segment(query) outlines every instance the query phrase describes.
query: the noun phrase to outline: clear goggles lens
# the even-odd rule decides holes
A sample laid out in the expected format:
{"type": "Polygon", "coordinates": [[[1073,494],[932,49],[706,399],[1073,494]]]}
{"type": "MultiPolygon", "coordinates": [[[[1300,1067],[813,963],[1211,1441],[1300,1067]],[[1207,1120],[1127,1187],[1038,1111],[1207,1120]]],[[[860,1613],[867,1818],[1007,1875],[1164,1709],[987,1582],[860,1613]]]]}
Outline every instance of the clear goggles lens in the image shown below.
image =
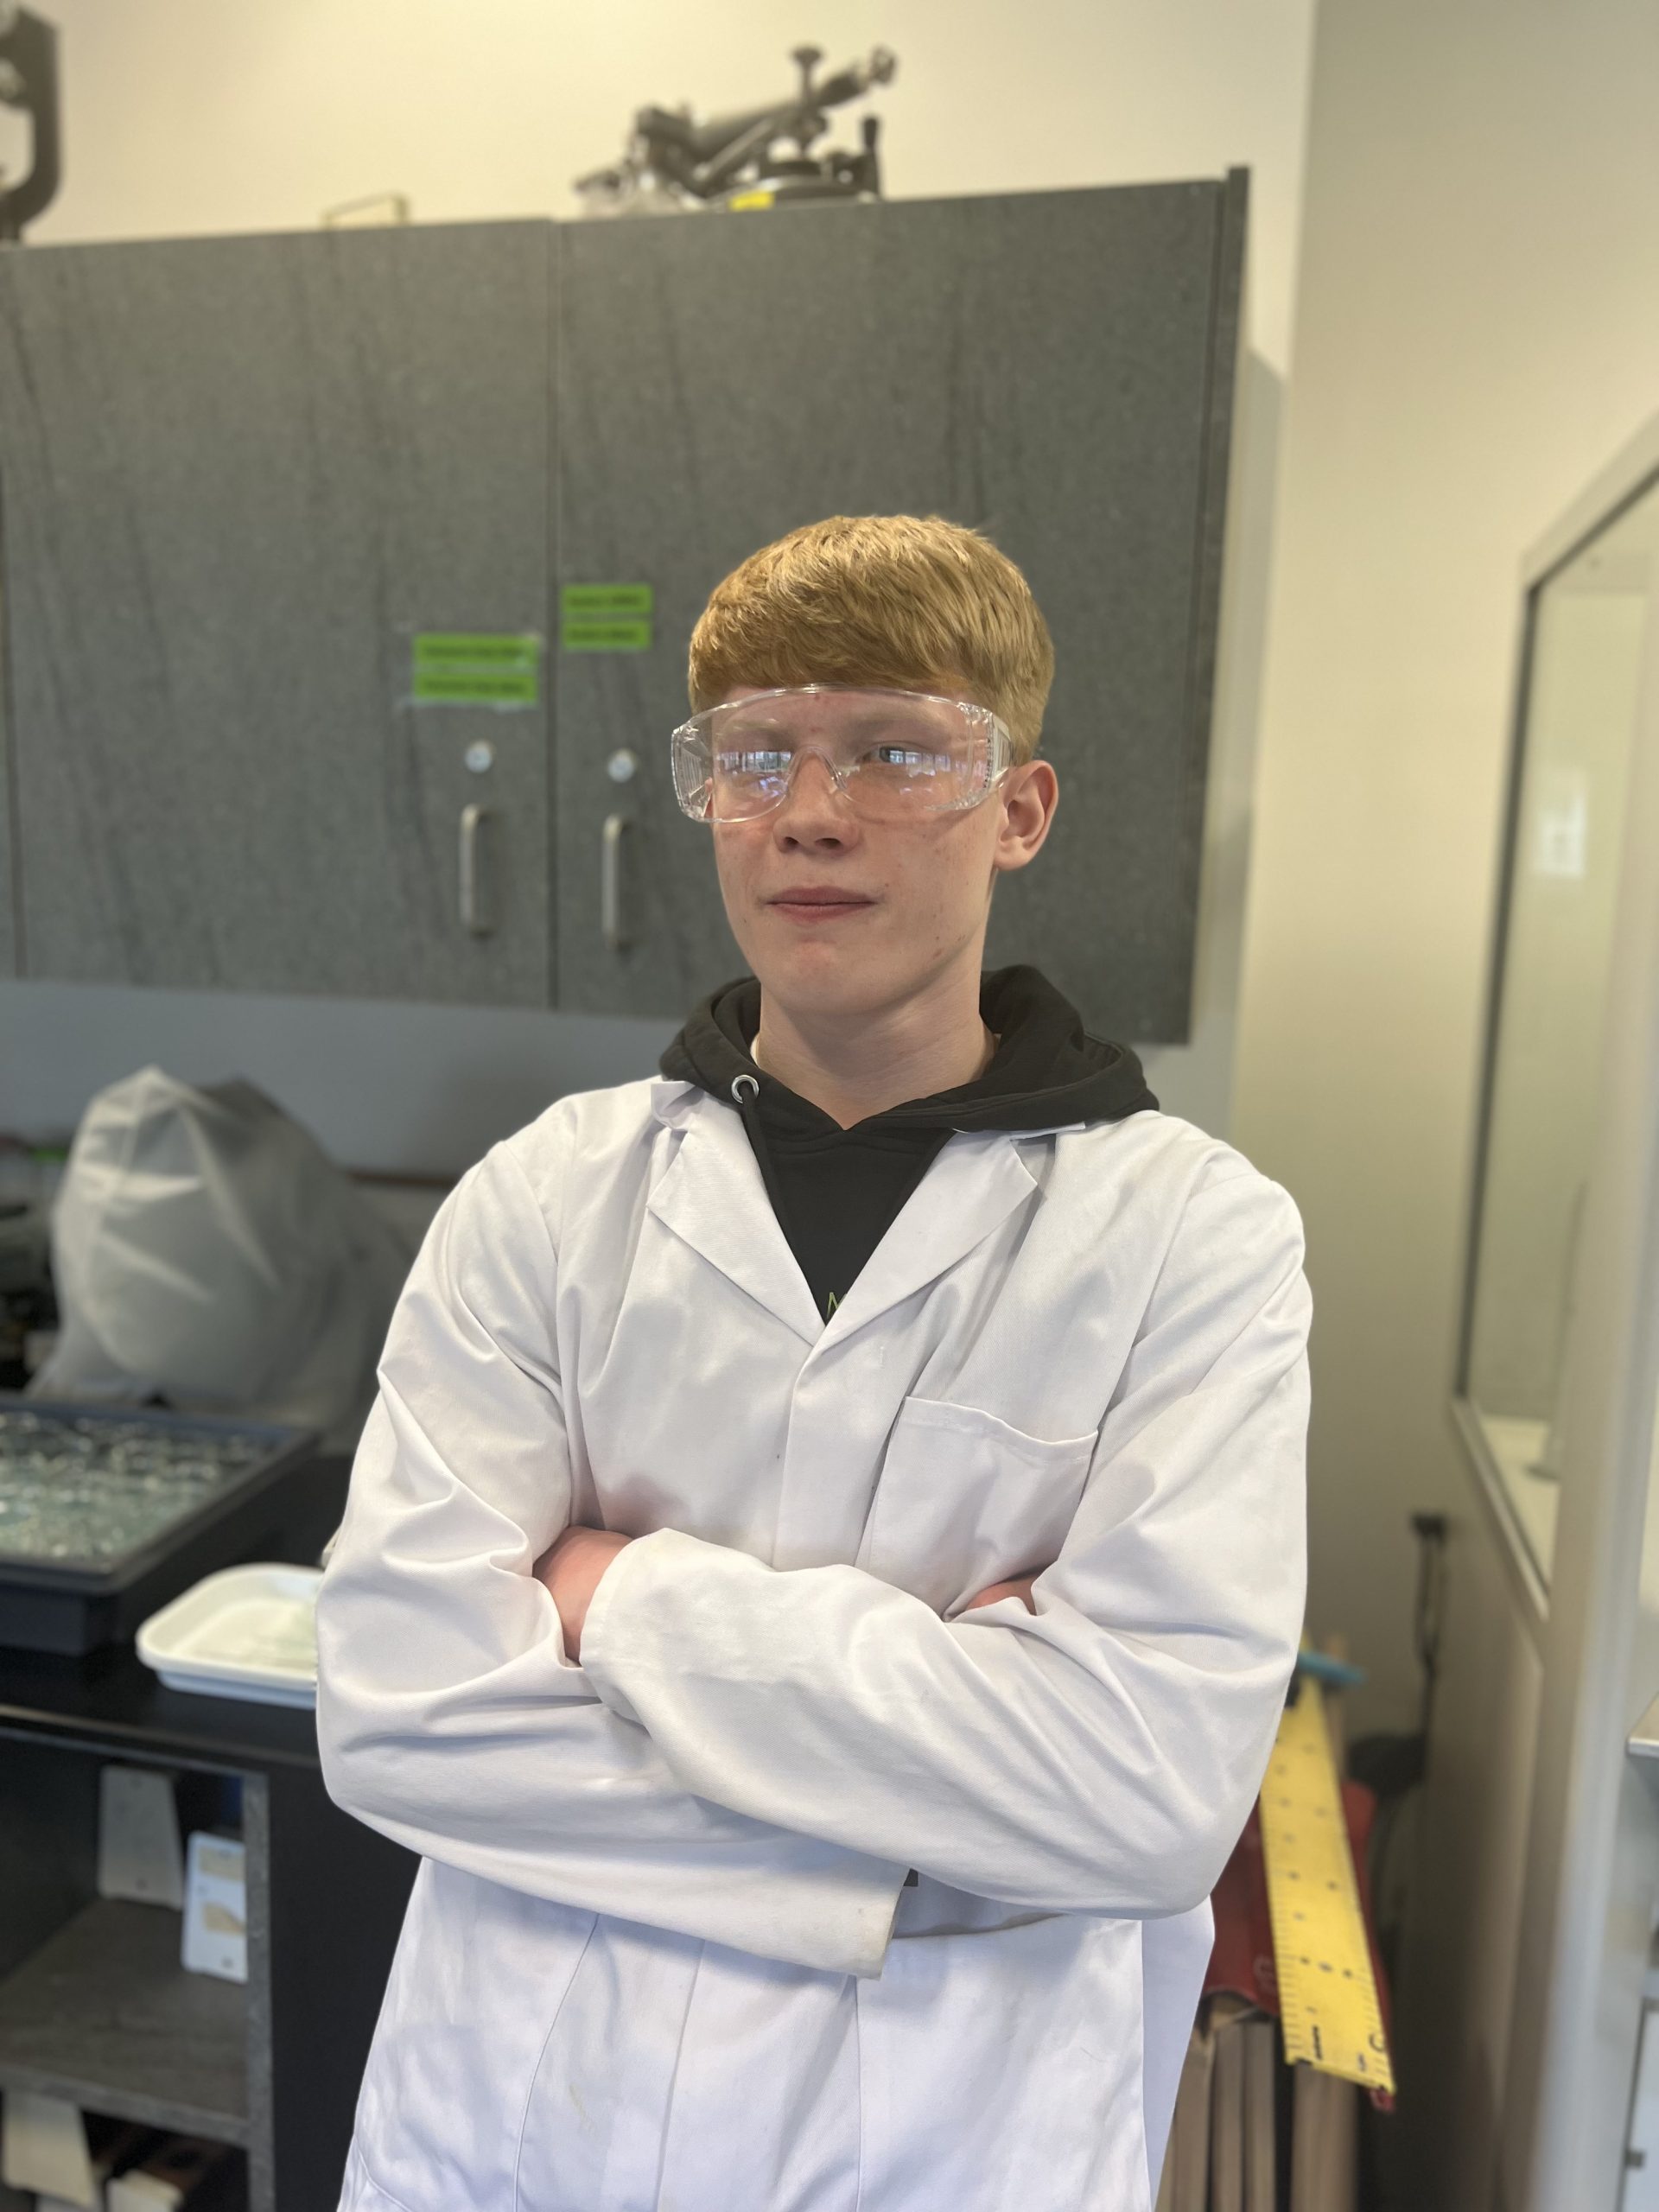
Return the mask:
{"type": "Polygon", "coordinates": [[[734,822],[766,814],[783,803],[802,754],[815,752],[856,811],[868,820],[898,820],[971,806],[985,798],[1001,779],[1012,760],[1011,741],[1006,727],[989,709],[933,695],[893,690],[809,686],[768,690],[745,700],[724,702],[696,714],[672,734],[672,759],[677,794],[683,810],[693,819],[713,823],[734,822]]]}

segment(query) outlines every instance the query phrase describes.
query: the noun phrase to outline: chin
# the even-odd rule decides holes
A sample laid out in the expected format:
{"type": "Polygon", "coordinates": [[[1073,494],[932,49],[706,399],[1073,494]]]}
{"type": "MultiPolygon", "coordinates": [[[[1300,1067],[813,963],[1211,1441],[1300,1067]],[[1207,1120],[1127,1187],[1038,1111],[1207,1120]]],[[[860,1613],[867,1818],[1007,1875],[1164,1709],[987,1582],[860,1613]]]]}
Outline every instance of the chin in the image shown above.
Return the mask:
{"type": "Polygon", "coordinates": [[[765,992],[779,1005],[830,1017],[887,1014],[925,990],[931,971],[880,958],[832,952],[829,948],[808,947],[804,957],[788,955],[752,966],[765,992]]]}
{"type": "MultiPolygon", "coordinates": [[[[764,986],[782,995],[803,989],[810,991],[821,1002],[831,1003],[845,994],[855,999],[867,995],[870,980],[882,964],[849,947],[817,940],[785,944],[753,940],[743,947],[752,971],[764,986]]],[[[763,939],[770,933],[763,931],[758,936],[763,939]]]]}

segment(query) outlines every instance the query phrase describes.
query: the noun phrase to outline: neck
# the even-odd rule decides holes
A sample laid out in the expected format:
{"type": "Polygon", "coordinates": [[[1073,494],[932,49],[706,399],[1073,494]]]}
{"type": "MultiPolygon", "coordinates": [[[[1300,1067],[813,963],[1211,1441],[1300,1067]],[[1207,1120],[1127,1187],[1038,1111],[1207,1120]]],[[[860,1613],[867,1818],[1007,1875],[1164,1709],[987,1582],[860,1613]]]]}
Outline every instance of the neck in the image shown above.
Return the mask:
{"type": "Polygon", "coordinates": [[[751,1053],[758,1067],[816,1105],[844,1128],[896,1105],[975,1081],[987,1068],[998,1044],[979,1014],[977,969],[938,980],[938,987],[890,1007],[834,1013],[784,1004],[763,988],[760,1020],[751,1053]]]}

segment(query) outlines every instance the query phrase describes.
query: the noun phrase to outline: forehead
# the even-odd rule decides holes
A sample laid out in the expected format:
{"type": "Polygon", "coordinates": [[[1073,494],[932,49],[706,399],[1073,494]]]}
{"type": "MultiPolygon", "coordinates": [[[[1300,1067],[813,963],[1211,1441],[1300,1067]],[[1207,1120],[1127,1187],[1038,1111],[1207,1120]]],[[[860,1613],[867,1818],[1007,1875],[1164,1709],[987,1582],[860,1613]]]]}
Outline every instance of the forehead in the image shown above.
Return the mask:
{"type": "Polygon", "coordinates": [[[941,700],[964,704],[973,704],[972,694],[965,688],[945,679],[937,683],[906,688],[880,686],[829,686],[773,687],[732,685],[715,704],[728,706],[764,700],[766,710],[789,715],[842,715],[860,711],[902,709],[907,702],[924,712],[928,702],[941,700]]]}

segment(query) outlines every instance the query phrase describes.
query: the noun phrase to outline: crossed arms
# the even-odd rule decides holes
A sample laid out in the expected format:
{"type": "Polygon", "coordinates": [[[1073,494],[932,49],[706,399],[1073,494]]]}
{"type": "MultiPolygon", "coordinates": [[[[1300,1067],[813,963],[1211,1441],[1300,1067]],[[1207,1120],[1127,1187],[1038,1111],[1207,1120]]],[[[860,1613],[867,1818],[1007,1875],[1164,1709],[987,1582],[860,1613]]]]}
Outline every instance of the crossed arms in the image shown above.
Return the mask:
{"type": "MultiPolygon", "coordinates": [[[[574,1661],[580,1662],[582,1634],[590,1603],[607,1567],[631,1539],[617,1532],[573,1525],[563,1531],[533,1570],[554,1599],[560,1619],[565,1649],[574,1661]]],[[[1018,1596],[1029,1612],[1036,1610],[1033,1599],[1034,1575],[996,1583],[980,1592],[961,1610],[968,1611],[1010,1596],[1018,1596]]]]}
{"type": "Polygon", "coordinates": [[[569,1520],[571,1484],[561,1382],[551,1335],[558,1255],[516,1150],[505,1145],[470,1171],[436,1217],[394,1318],[319,1611],[319,1739],[327,1787],[347,1810],[421,1853],[532,1894],[819,1968],[878,1974],[906,1869],[1030,1910],[1147,1916],[1185,1910],[1207,1896],[1246,1816],[1268,1754],[1302,1617],[1307,1298],[1296,1211],[1279,1188],[1247,1169],[1194,1189],[1105,1421],[1081,1503],[1058,1559],[1037,1578],[1031,1611],[1014,1599],[946,1623],[920,1600],[847,1565],[785,1572],[669,1528],[614,1549],[581,1624],[581,1664],[568,1657],[554,1597],[534,1571],[569,1520]]]}

